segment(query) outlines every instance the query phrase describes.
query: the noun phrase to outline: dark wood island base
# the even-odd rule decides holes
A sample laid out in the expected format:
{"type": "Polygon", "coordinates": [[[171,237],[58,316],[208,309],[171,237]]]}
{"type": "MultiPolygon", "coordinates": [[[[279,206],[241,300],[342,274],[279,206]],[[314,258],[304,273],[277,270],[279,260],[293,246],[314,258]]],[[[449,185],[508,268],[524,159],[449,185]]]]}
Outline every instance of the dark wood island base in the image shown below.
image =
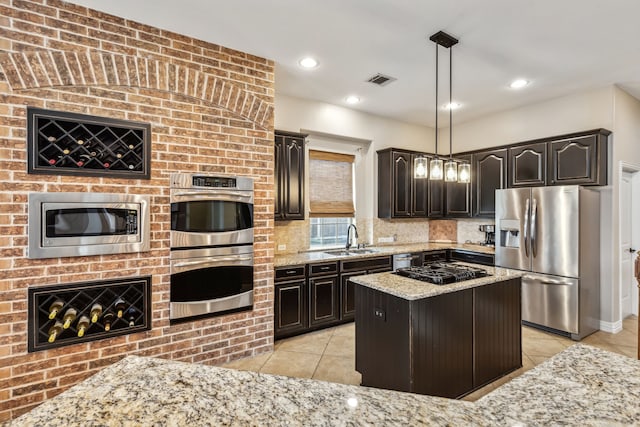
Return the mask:
{"type": "Polygon", "coordinates": [[[459,398],[517,369],[522,366],[521,330],[521,278],[518,277],[419,299],[405,299],[380,290],[357,284],[356,289],[356,370],[362,374],[362,385],[372,387],[453,398],[459,398]]]}

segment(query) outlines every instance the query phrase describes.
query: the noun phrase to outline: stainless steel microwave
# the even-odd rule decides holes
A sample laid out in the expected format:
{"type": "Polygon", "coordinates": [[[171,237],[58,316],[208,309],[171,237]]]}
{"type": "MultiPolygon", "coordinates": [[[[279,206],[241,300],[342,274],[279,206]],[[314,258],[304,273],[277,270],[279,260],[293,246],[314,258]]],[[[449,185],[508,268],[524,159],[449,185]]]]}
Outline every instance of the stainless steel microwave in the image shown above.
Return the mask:
{"type": "Polygon", "coordinates": [[[149,196],[105,193],[30,193],[28,201],[28,258],[51,258],[137,252],[144,252],[150,250],[149,196]]]}

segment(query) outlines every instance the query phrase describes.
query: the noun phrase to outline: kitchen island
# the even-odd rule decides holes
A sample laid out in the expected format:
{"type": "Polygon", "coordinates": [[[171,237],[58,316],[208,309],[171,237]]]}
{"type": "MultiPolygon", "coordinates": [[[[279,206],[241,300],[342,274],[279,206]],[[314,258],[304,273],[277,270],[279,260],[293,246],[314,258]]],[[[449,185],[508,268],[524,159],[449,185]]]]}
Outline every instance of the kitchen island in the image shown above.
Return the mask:
{"type": "MultiPolygon", "coordinates": [[[[521,330],[521,272],[501,268],[485,267],[488,276],[446,284],[437,285],[391,273],[381,273],[349,278],[357,284],[355,291],[356,369],[362,376],[362,385],[444,397],[459,398],[521,367],[522,363],[521,330]]],[[[472,265],[459,263],[446,266],[461,266],[455,273],[464,275],[464,269],[472,265]]],[[[435,274],[444,270],[436,269],[435,274]]]]}
{"type": "Polygon", "coordinates": [[[130,425],[229,425],[246,426],[280,425],[297,426],[374,425],[396,426],[417,425],[554,425],[640,425],[640,361],[581,344],[576,344],[473,403],[436,397],[263,374],[130,355],[11,422],[11,426],[130,425]]]}

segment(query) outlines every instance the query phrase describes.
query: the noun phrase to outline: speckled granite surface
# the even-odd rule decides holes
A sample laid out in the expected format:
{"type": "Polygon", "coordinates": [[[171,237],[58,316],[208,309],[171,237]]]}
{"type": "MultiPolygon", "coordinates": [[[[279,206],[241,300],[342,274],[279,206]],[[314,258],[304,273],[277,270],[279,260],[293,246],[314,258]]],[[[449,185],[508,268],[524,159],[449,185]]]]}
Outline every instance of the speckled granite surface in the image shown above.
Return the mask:
{"type": "Polygon", "coordinates": [[[583,426],[640,425],[640,361],[581,344],[576,344],[528,372],[495,390],[475,403],[442,398],[249,372],[133,356],[122,360],[13,421],[12,426],[111,426],[146,425],[195,426],[211,425],[240,426],[338,426],[495,425],[500,426],[575,425],[583,426]],[[349,402],[353,397],[358,401],[354,408],[349,402]]]}
{"type": "Polygon", "coordinates": [[[418,244],[401,245],[385,246],[370,247],[377,252],[373,253],[360,255],[340,256],[327,254],[321,251],[305,252],[290,254],[275,255],[274,266],[277,267],[291,265],[297,265],[316,262],[331,261],[342,259],[353,259],[397,254],[424,251],[448,249],[459,249],[482,253],[494,254],[494,248],[480,245],[470,244],[442,243],[422,243],[418,244]]]}
{"type": "Polygon", "coordinates": [[[487,421],[473,403],[369,388],[225,369],[201,365],[130,356],[111,366],[15,420],[12,426],[120,426],[159,425],[182,426],[332,426],[355,425],[387,426],[432,425],[463,425],[486,424],[487,421]],[[348,402],[353,398],[357,399],[357,407],[350,406],[348,402]]]}
{"type": "Polygon", "coordinates": [[[429,283],[403,277],[392,273],[381,273],[350,277],[349,280],[361,285],[388,293],[395,296],[408,300],[415,300],[434,296],[489,284],[522,276],[526,272],[496,267],[481,266],[459,262],[455,264],[470,265],[487,270],[489,276],[445,285],[436,285],[429,283]]]}
{"type": "Polygon", "coordinates": [[[621,426],[640,425],[640,361],[592,347],[580,344],[576,344],[545,362],[502,386],[475,402],[487,415],[495,420],[490,424],[499,425],[530,425],[621,426]]]}

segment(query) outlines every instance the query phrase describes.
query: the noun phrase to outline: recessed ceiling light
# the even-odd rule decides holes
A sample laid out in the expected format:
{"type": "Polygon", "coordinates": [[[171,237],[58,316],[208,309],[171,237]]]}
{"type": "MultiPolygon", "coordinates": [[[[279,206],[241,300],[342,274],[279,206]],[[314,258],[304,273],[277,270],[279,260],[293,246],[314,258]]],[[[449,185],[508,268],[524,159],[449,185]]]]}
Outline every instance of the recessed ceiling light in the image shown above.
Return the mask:
{"type": "Polygon", "coordinates": [[[299,65],[304,68],[310,69],[315,68],[319,65],[319,62],[314,58],[310,57],[306,57],[299,60],[299,65]]]}
{"type": "Polygon", "coordinates": [[[512,81],[509,86],[513,89],[519,89],[524,87],[528,85],[529,83],[529,81],[525,79],[517,79],[513,81],[512,81]]]}
{"type": "Polygon", "coordinates": [[[457,109],[461,107],[461,104],[457,102],[452,102],[444,105],[443,108],[447,110],[453,110],[457,109]]]}
{"type": "Polygon", "coordinates": [[[356,104],[360,102],[360,98],[358,96],[354,95],[351,95],[347,97],[346,96],[345,101],[349,104],[356,104]]]}

